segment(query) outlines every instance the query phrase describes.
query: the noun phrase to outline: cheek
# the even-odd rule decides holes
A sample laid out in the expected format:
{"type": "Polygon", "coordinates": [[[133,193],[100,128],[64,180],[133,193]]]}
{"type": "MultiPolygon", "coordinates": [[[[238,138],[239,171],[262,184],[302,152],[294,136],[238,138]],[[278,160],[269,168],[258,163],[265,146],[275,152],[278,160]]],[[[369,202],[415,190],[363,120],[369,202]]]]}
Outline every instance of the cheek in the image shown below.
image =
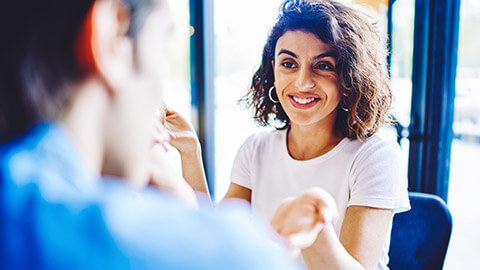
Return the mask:
{"type": "Polygon", "coordinates": [[[291,74],[287,74],[283,72],[279,71],[274,71],[274,84],[278,95],[280,96],[281,92],[290,84],[295,80],[295,76],[291,74]]]}
{"type": "Polygon", "coordinates": [[[335,104],[335,106],[338,105],[342,98],[342,91],[340,90],[340,86],[337,78],[332,76],[333,77],[327,77],[323,79],[320,83],[324,86],[323,88],[327,95],[329,99],[329,102],[335,104]]]}
{"type": "Polygon", "coordinates": [[[332,95],[331,93],[332,102],[335,107],[339,105],[338,104],[341,102],[342,96],[341,91],[337,88],[333,89],[332,90],[332,95]]]}

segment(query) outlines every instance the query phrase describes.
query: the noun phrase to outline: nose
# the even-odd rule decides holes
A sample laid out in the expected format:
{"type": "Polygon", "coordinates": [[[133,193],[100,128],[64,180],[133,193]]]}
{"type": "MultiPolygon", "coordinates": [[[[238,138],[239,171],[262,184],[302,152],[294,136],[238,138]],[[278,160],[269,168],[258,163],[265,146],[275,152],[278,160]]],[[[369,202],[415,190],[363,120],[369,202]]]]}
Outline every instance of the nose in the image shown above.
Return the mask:
{"type": "Polygon", "coordinates": [[[296,78],[295,85],[300,91],[307,91],[313,89],[315,86],[315,82],[313,79],[313,75],[311,70],[307,68],[301,68],[298,72],[298,77],[296,78]]]}

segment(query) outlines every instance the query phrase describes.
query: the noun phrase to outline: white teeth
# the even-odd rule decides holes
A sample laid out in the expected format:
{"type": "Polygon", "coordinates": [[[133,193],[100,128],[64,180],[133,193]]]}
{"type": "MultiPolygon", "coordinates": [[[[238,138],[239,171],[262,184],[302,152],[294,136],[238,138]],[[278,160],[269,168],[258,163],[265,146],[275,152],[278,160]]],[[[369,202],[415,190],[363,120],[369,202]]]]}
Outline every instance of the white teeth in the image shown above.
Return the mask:
{"type": "Polygon", "coordinates": [[[294,101],[300,104],[307,104],[315,100],[315,98],[300,98],[293,96],[291,97],[295,100],[294,101]]]}

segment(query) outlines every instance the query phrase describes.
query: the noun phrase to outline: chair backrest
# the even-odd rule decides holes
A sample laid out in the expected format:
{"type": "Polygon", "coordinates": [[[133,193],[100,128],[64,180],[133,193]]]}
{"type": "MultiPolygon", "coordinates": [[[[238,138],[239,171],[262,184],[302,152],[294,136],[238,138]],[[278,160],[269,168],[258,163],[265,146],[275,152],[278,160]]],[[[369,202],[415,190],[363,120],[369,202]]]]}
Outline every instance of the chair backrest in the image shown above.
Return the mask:
{"type": "Polygon", "coordinates": [[[429,194],[410,192],[409,195],[411,206],[411,211],[394,215],[391,238],[391,242],[389,254],[390,261],[389,266],[392,270],[401,269],[442,269],[452,229],[452,220],[451,215],[444,201],[438,196],[429,194]]]}

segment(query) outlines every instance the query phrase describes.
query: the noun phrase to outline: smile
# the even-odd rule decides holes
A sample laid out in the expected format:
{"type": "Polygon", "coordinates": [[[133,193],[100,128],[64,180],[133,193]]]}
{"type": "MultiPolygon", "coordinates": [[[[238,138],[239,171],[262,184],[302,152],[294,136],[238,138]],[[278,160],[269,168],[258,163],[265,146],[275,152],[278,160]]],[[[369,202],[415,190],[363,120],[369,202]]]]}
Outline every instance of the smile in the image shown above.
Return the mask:
{"type": "Polygon", "coordinates": [[[291,97],[295,100],[294,101],[300,104],[306,104],[310,103],[316,99],[314,98],[300,98],[293,96],[291,97]]]}
{"type": "Polygon", "coordinates": [[[322,98],[316,97],[311,97],[313,96],[306,97],[302,97],[291,95],[289,95],[289,99],[293,107],[300,109],[308,109],[316,105],[321,99],[322,98]]]}

